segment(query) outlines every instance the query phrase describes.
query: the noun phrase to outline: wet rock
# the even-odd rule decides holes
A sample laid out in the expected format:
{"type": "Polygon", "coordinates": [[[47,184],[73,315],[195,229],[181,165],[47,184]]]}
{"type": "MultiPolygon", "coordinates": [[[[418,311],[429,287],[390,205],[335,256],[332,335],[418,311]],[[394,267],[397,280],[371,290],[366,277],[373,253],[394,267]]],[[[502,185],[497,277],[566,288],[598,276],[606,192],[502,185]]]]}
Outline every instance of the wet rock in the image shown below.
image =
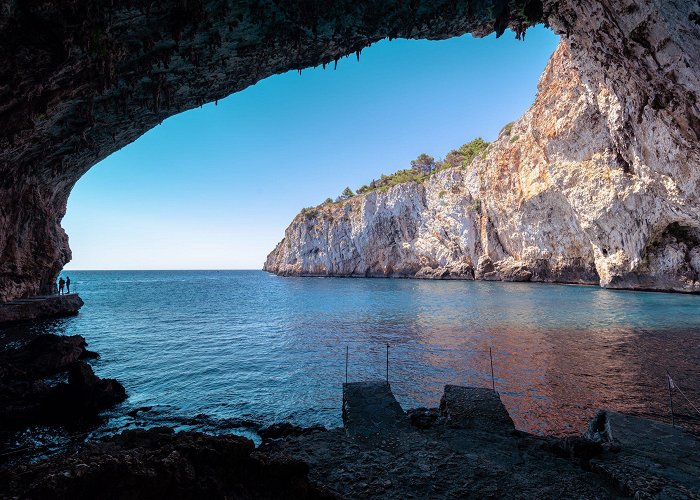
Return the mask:
{"type": "Polygon", "coordinates": [[[80,452],[57,455],[36,464],[0,470],[0,498],[18,497],[30,499],[50,498],[61,499],[90,499],[94,498],[115,499],[178,499],[207,498],[316,499],[333,498],[332,494],[308,481],[308,466],[301,460],[279,456],[274,458],[255,452],[251,440],[237,436],[212,436],[191,432],[176,433],[166,427],[146,430],[127,431],[117,436],[89,443],[80,452]]]}
{"type": "Polygon", "coordinates": [[[142,407],[136,408],[128,412],[127,411],[127,415],[133,418],[137,418],[137,417],[139,413],[148,412],[152,410],[152,406],[146,406],[142,407]]]}
{"type": "Polygon", "coordinates": [[[321,426],[314,426],[305,428],[291,424],[292,423],[283,422],[285,423],[277,423],[267,427],[265,427],[257,431],[258,435],[264,440],[284,438],[290,436],[299,436],[308,433],[326,431],[325,427],[321,426]]]}

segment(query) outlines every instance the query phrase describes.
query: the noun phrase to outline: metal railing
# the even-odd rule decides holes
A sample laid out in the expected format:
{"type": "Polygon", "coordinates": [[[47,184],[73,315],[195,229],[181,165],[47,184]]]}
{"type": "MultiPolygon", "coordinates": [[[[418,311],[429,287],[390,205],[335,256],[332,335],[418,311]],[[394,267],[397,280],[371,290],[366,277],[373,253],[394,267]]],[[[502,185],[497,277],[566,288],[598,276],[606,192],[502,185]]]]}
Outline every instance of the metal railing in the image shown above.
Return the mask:
{"type": "MultiPolygon", "coordinates": [[[[492,386],[492,390],[496,393],[495,384],[495,379],[493,357],[492,349],[489,345],[488,351],[490,366],[490,371],[492,386]]],[[[385,377],[386,383],[389,383],[390,363],[390,358],[389,354],[391,345],[388,343],[385,344],[386,354],[386,362],[385,377]]],[[[345,384],[349,383],[349,356],[350,358],[349,344],[346,342],[345,357],[345,384]]],[[[483,352],[480,350],[470,350],[470,352],[483,352]]],[[[486,351],[484,348],[484,354],[486,351]]]]}

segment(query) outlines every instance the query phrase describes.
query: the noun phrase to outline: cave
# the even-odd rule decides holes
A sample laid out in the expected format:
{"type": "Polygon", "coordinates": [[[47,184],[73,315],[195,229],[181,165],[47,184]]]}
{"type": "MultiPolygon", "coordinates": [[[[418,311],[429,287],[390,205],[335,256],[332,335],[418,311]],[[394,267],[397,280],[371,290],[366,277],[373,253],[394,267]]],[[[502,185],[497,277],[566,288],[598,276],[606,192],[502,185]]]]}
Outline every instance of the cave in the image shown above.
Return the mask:
{"type": "Polygon", "coordinates": [[[669,223],[654,235],[650,239],[644,251],[642,268],[647,272],[637,276],[639,286],[651,289],[660,289],[670,291],[684,291],[695,292],[700,291],[700,230],[697,226],[689,225],[683,221],[675,221],[669,223]],[[651,280],[647,277],[651,274],[657,276],[657,280],[651,280]]]}
{"type": "MultiPolygon", "coordinates": [[[[687,204],[685,217],[698,219],[696,170],[700,162],[700,22],[700,7],[697,3],[629,0],[582,2],[567,0],[479,0],[351,1],[206,0],[130,1],[18,2],[2,2],[0,27],[0,301],[52,292],[57,275],[72,255],[61,222],[72,187],[89,168],[173,115],[225,97],[271,75],[318,65],[331,65],[347,55],[360,57],[362,49],[383,38],[443,39],[470,33],[478,37],[511,29],[522,39],[529,27],[542,22],[562,36],[582,81],[588,88],[604,88],[608,100],[603,118],[616,153],[613,159],[628,177],[647,170],[677,179],[677,191],[667,196],[687,204]]],[[[643,249],[634,247],[614,259],[599,251],[601,284],[625,283],[643,249]]],[[[648,227],[629,229],[641,233],[678,208],[670,202],[649,215],[648,227]]],[[[589,232],[601,234],[601,249],[607,228],[593,223],[589,232]]]]}

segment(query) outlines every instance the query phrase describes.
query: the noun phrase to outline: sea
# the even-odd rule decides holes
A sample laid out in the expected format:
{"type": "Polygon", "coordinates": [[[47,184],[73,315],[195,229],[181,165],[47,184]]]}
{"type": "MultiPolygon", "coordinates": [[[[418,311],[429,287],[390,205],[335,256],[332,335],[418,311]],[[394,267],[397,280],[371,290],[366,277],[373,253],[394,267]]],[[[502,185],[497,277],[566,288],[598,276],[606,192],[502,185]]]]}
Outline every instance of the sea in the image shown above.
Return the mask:
{"type": "MultiPolygon", "coordinates": [[[[255,439],[258,427],[284,422],[305,426],[341,427],[342,386],[345,381],[388,380],[403,409],[438,406],[446,383],[496,389],[518,428],[535,434],[580,435],[599,409],[609,409],[670,422],[669,395],[673,398],[675,424],[700,434],[700,429],[700,349],[700,295],[605,290],[594,286],[523,283],[415,280],[411,279],[279,277],[262,271],[68,271],[73,288],[86,303],[78,316],[17,325],[0,329],[0,340],[6,347],[38,334],[82,335],[101,358],[90,362],[98,376],[117,379],[127,388],[128,400],[106,413],[100,427],[88,430],[94,435],[157,425],[219,433],[239,433],[255,439]],[[674,382],[669,394],[669,376],[674,382]]],[[[24,447],[29,442],[49,445],[70,437],[61,430],[28,430],[11,444],[24,447]]]]}

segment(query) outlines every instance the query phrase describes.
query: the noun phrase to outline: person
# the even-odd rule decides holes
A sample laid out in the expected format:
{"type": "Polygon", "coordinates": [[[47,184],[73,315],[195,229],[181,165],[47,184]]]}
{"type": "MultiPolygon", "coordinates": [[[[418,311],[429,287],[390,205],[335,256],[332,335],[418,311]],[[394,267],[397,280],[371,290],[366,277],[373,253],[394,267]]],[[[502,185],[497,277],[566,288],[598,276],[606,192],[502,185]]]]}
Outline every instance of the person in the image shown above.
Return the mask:
{"type": "Polygon", "coordinates": [[[67,276],[66,279],[65,283],[66,287],[66,291],[69,295],[70,293],[70,284],[71,282],[70,277],[67,276]]]}
{"type": "Polygon", "coordinates": [[[64,289],[65,281],[63,278],[64,277],[60,277],[59,282],[59,295],[60,295],[64,293],[64,289]]]}

